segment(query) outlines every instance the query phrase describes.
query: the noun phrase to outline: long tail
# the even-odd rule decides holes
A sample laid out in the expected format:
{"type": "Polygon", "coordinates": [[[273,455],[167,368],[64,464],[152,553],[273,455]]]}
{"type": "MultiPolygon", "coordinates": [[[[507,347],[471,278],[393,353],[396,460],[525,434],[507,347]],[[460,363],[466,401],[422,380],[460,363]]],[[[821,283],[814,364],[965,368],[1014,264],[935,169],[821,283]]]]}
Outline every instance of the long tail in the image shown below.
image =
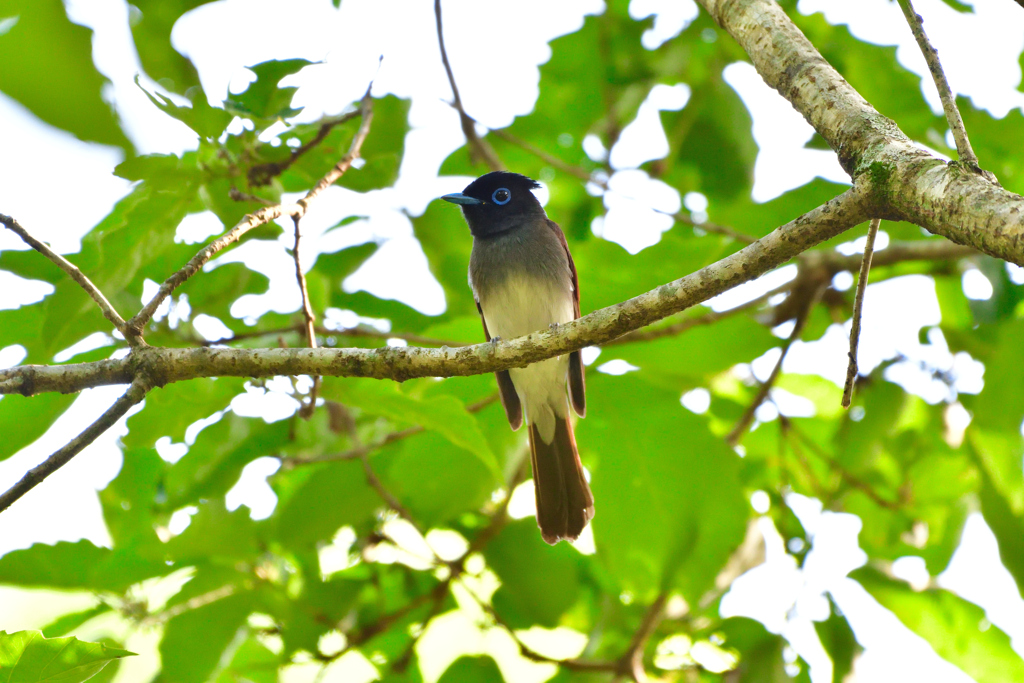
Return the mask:
{"type": "Polygon", "coordinates": [[[531,424],[529,433],[535,490],[538,523],[544,540],[553,545],[563,539],[576,540],[594,514],[594,503],[592,493],[584,475],[571,424],[568,419],[556,419],[554,438],[550,444],[544,443],[535,425],[531,424]]]}

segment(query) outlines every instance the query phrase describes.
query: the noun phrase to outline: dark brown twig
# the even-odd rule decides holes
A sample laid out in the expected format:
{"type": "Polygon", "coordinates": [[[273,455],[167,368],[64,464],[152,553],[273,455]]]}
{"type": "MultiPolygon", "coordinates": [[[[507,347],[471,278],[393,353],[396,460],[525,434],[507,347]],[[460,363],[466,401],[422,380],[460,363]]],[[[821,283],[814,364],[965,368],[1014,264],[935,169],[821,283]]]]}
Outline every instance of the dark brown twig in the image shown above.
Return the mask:
{"type": "Polygon", "coordinates": [[[133,407],[144,399],[149,387],[143,380],[135,379],[129,388],[112,406],[75,438],[55,452],[42,463],[28,471],[16,484],[0,495],[0,512],[4,511],[33,488],[68,462],[115,423],[133,407]]]}
{"type": "Polygon", "coordinates": [[[761,384],[754,399],[744,412],[740,419],[726,437],[726,442],[731,446],[735,446],[740,440],[753,420],[755,412],[768,396],[771,389],[780,374],[783,363],[792,345],[800,336],[811,313],[823,294],[825,287],[820,285],[808,298],[796,319],[793,330],[783,346],[779,358],[767,380],[761,384]]]}
{"type": "Polygon", "coordinates": [[[840,475],[845,482],[864,493],[874,502],[881,507],[891,510],[900,510],[902,501],[891,501],[878,494],[870,485],[859,478],[847,469],[837,460],[826,452],[807,435],[800,430],[793,421],[787,420],[787,429],[801,441],[818,457],[825,462],[840,475]]]}
{"type": "Polygon", "coordinates": [[[435,0],[434,7],[437,33],[442,60],[453,94],[454,105],[459,113],[461,126],[471,151],[471,158],[475,156],[482,160],[493,171],[504,170],[504,166],[491,146],[488,142],[479,137],[475,129],[475,121],[466,114],[460,96],[446,50],[443,34],[441,0],[435,0]]]}
{"type": "MultiPolygon", "coordinates": [[[[294,232],[293,258],[295,266],[296,280],[300,291],[301,305],[305,323],[305,330],[309,348],[313,349],[317,348],[315,325],[316,319],[309,298],[305,275],[302,269],[300,257],[300,249],[301,233],[300,224],[301,220],[299,216],[293,216],[294,232]]],[[[309,420],[315,410],[317,393],[322,379],[316,375],[313,379],[313,384],[306,402],[299,411],[299,416],[309,420]]]]}
{"type": "Polygon", "coordinates": [[[937,51],[930,43],[923,28],[922,18],[915,11],[910,0],[898,0],[913,34],[924,56],[940,96],[947,121],[954,138],[959,160],[978,168],[978,159],[971,146],[953,95],[939,60],[937,51]]]}
{"type": "Polygon", "coordinates": [[[521,139],[502,129],[492,129],[490,133],[532,154],[551,166],[587,182],[595,182],[591,173],[581,167],[570,164],[549,153],[527,141],[521,139]]]}
{"type": "Polygon", "coordinates": [[[143,329],[163,301],[177,288],[197,272],[215,255],[253,229],[285,215],[302,217],[310,204],[323,190],[341,177],[351,166],[368,134],[372,118],[372,100],[369,87],[361,103],[360,111],[362,122],[348,152],[307,194],[294,205],[286,206],[280,204],[263,208],[246,216],[227,233],[202,249],[183,267],[162,283],[158,291],[136,315],[124,325],[124,334],[129,340],[142,335],[143,329]]]}
{"type": "Polygon", "coordinates": [[[743,233],[729,227],[709,222],[697,222],[689,215],[683,212],[671,213],[658,211],[658,213],[663,213],[684,224],[710,233],[720,234],[745,244],[751,244],[757,241],[757,238],[743,233]]]}
{"type": "Polygon", "coordinates": [[[628,333],[618,338],[605,343],[598,348],[604,348],[629,343],[652,341],[663,337],[679,335],[695,327],[713,324],[723,319],[760,306],[776,295],[789,291],[793,283],[789,282],[741,305],[722,311],[711,311],[701,316],[686,318],[675,323],[663,327],[645,328],[628,333]]]}
{"type": "Polygon", "coordinates": [[[114,326],[118,331],[124,333],[125,322],[104,295],[81,270],[62,256],[53,251],[49,246],[34,237],[20,225],[18,221],[12,217],[0,213],[0,223],[16,234],[31,247],[45,256],[61,269],[85,290],[100,308],[103,314],[114,326]]]}
{"type": "Polygon", "coordinates": [[[293,150],[287,159],[277,162],[271,162],[254,166],[250,168],[247,174],[249,182],[252,186],[260,186],[265,185],[272,179],[285,171],[307,152],[319,145],[334,128],[351,120],[358,116],[361,111],[355,110],[323,122],[314,138],[300,147],[293,150]]]}
{"type": "Polygon", "coordinates": [[[648,679],[643,663],[644,650],[647,642],[664,617],[665,607],[668,596],[666,592],[661,592],[649,607],[637,631],[635,632],[629,648],[620,660],[618,669],[619,675],[629,675],[635,683],[645,683],[648,679]]]}
{"type": "MultiPolygon", "coordinates": [[[[403,430],[388,433],[385,437],[373,444],[362,444],[342,453],[322,455],[310,458],[294,459],[290,458],[283,461],[284,467],[292,467],[317,463],[352,460],[358,458],[363,458],[371,452],[394,442],[425,431],[424,427],[420,425],[414,425],[403,430]]],[[[470,413],[476,413],[498,400],[498,394],[496,393],[466,407],[466,411],[470,413]]]]}
{"type": "Polygon", "coordinates": [[[850,408],[855,381],[858,373],[857,359],[864,297],[871,267],[875,241],[880,224],[880,219],[871,219],[868,231],[855,295],[850,336],[850,349],[848,353],[848,365],[842,400],[842,407],[850,408]]]}

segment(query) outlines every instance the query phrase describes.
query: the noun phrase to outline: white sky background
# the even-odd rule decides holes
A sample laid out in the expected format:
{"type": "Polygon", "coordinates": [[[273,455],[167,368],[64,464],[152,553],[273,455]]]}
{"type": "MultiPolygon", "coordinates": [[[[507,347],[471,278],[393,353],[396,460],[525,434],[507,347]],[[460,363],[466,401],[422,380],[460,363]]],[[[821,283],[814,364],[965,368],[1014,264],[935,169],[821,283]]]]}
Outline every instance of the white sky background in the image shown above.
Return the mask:
{"type": "MultiPolygon", "coordinates": [[[[194,60],[212,102],[244,87],[251,77],[244,66],[271,59],[302,57],[323,63],[292,78],[305,121],[336,113],[359,98],[371,78],[376,96],[390,92],[413,100],[405,158],[397,186],[363,196],[333,187],[304,219],[306,263],[318,252],[341,247],[315,239],[344,214],[370,215],[342,233],[348,244],[375,238],[384,246],[345,286],[404,300],[429,314],[443,311],[444,301],[402,211],[418,214],[438,195],[463,188],[467,179],[437,178],[438,165],[463,140],[438,52],[431,2],[346,0],[336,12],[328,0],[225,0],[189,13],[176,25],[171,41],[194,60]],[[402,282],[384,279],[386,272],[407,274],[402,282]]],[[[860,681],[967,680],[844,576],[864,559],[855,541],[860,521],[851,515],[822,512],[817,501],[794,495],[791,500],[814,547],[800,571],[767,519],[761,524],[769,547],[768,562],[738,581],[722,610],[754,616],[787,637],[811,664],[814,681],[830,680],[831,666],[814,637],[809,618],[821,618],[827,589],[849,617],[866,652],[857,664],[860,681]]],[[[111,173],[120,152],[80,141],[37,120],[21,106],[0,94],[0,120],[4,125],[4,164],[0,164],[0,208],[61,251],[77,251],[81,237],[130,187],[111,173]],[[52,197],[53,173],[74,179],[52,197]]],[[[531,110],[538,93],[538,65],[550,58],[549,39],[580,27],[584,13],[601,11],[601,0],[521,1],[511,13],[505,3],[444,0],[446,42],[466,109],[485,126],[503,126],[531,110]]],[[[999,116],[1024,103],[1017,60],[1024,43],[1024,11],[1010,0],[975,0],[976,15],[959,15],[937,0],[916,2],[953,88],[999,116]]],[[[117,474],[121,457],[115,445],[122,423],[0,517],[0,553],[37,543],[84,538],[109,545],[95,493],[117,474]]],[[[593,228],[635,252],[655,242],[668,225],[647,207],[676,210],[683,201],[674,190],[629,168],[667,153],[656,110],[684,106],[688,88],[661,88],[645,105],[610,157],[621,172],[613,176],[608,215],[593,228]]],[[[916,276],[869,287],[860,360],[864,373],[896,352],[956,371],[958,391],[978,392],[983,370],[967,357],[952,358],[939,335],[920,345],[917,330],[940,320],[931,281],[916,276]]],[[[802,149],[812,129],[745,64],[735,64],[725,76],[751,109],[759,152],[753,197],[764,202],[819,175],[841,183],[847,180],[830,152],[802,149]]],[[[131,43],[124,0],[69,0],[71,17],[95,29],[94,58],[113,83],[109,93],[127,124],[128,135],[143,153],[174,153],[195,147],[195,135],[157,110],[131,82],[140,68],[131,43]]],[[[970,519],[962,546],[939,581],[986,608],[991,621],[1010,633],[1019,651],[1024,645],[1024,604],[998,558],[995,541],[979,516],[970,519]]],[[[860,39],[900,46],[896,57],[910,70],[925,74],[924,62],[895,1],[800,0],[801,12],[824,11],[830,22],[847,23],[860,39]]],[[[94,419],[120,391],[107,388],[86,392],[45,437],[0,465],[0,487],[5,488],[94,419]]],[[[296,311],[299,298],[283,242],[270,248],[247,245],[231,253],[272,277],[270,294],[241,301],[233,313],[241,317],[267,310],[296,311]]],[[[0,589],[0,629],[36,628],[83,597],[0,589]]],[[[789,372],[815,372],[840,382],[845,371],[846,331],[834,326],[821,341],[794,347],[784,367],[789,372]]],[[[643,44],[652,47],[676,34],[697,12],[691,0],[632,0],[633,15],[659,14],[643,44]]],[[[264,479],[273,470],[261,462],[248,469],[230,499],[250,506],[258,517],[269,515],[275,501],[264,479]]],[[[947,390],[910,362],[893,367],[889,376],[932,402],[947,399],[947,390]]],[[[279,419],[295,408],[287,397],[251,395],[235,401],[236,411],[279,419]]],[[[39,300],[50,288],[0,275],[0,308],[39,300]]],[[[201,214],[180,228],[180,237],[199,242],[223,227],[201,214]]],[[[720,308],[769,288],[760,282],[714,302],[720,308]]],[[[508,644],[459,637],[466,648],[501,653],[508,644]]],[[[922,579],[923,565],[910,558],[896,565],[907,578],[922,579]]],[[[753,374],[763,378],[777,358],[777,351],[751,364],[753,374]]],[[[0,367],[20,361],[19,349],[0,350],[0,367]]],[[[968,293],[983,298],[986,283],[965,277],[968,293]]],[[[2,232],[0,249],[23,247],[9,232],[2,232]]],[[[936,111],[939,99],[929,78],[922,89],[936,111]]],[[[519,669],[523,680],[543,680],[543,671],[519,669]]],[[[125,668],[118,680],[141,680],[138,669],[125,668]]],[[[700,211],[700,197],[686,197],[687,208],[700,211]]],[[[792,270],[780,269],[774,279],[792,277],[792,270]]],[[[758,419],[774,419],[770,407],[758,419]]]]}

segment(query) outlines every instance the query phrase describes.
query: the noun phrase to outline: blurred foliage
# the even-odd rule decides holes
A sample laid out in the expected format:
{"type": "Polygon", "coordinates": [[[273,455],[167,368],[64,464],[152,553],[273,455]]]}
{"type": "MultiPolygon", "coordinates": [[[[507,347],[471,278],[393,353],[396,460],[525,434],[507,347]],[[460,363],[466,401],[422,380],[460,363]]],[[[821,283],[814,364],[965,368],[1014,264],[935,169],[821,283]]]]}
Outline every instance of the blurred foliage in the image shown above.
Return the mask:
{"type": "MultiPolygon", "coordinates": [[[[1018,586],[1024,588],[1023,364],[1024,292],[1001,262],[979,256],[962,262],[906,262],[876,267],[872,280],[924,274],[933,282],[942,318],[922,339],[985,364],[984,390],[958,396],[955,369],[923,366],[947,397],[931,404],[892,380],[893,359],[860,380],[852,411],[839,409],[839,388],[820,376],[782,373],[776,385],[813,409],[757,422],[736,455],[724,438],[758,392],[748,364],[782,345],[770,328],[807,295],[805,270],[778,296],[709,324],[694,310],[652,327],[665,330],[687,320],[687,331],[607,346],[596,365],[618,359],[634,366],[626,375],[589,373],[589,417],[576,428],[597,501],[593,554],[543,544],[532,520],[506,517],[510,489],[524,482],[524,436],[509,431],[490,376],[393,383],[325,378],[311,420],[293,416],[270,424],[231,410],[237,395],[276,392],[303,399],[309,385],[205,378],[155,389],[127,423],[121,471],[99,495],[113,547],[82,541],[20,549],[0,558],[0,585],[91,592],[95,605],[56,618],[42,632],[0,633],[0,681],[81,680],[119,656],[126,631],[158,629],[161,668],[154,682],[275,682],[284,667],[306,662],[331,677],[354,661],[390,682],[425,680],[419,664],[432,632],[457,633],[456,616],[470,613],[474,629],[538,636],[564,627],[589,636],[578,656],[598,667],[563,666],[552,681],[608,681],[643,626],[652,626],[636,655],[670,681],[809,681],[806,663],[786,656],[787,642],[756,621],[719,614],[720,600],[736,577],[760,560],[744,540],[758,515],[747,501],[755,491],[769,494],[768,516],[792,550],[814,542],[788,505],[793,494],[818,498],[827,510],[856,514],[863,525],[859,540],[871,563],[852,577],[948,660],[979,681],[1024,679],[1024,663],[979,608],[938,586],[919,592],[885,572],[895,558],[914,556],[935,576],[948,566],[970,512],[981,511],[1018,586]],[[281,465],[268,481],[278,501],[269,518],[253,521],[246,507],[228,510],[227,495],[253,461],[270,457],[281,465]],[[994,287],[987,301],[967,300],[960,275],[977,268],[994,287]],[[679,404],[682,393],[706,390],[710,407],[697,415],[679,404]],[[965,432],[951,416],[961,403],[974,418],[965,432]],[[59,648],[61,671],[39,664],[59,648]],[[170,442],[185,454],[170,459],[157,452],[170,442]],[[103,644],[59,637],[86,632],[103,644]]],[[[551,44],[535,109],[486,139],[510,168],[543,180],[551,191],[547,212],[564,226],[580,274],[583,312],[610,305],[710,264],[743,246],[729,237],[678,223],[636,256],[594,234],[592,221],[606,214],[600,186],[617,171],[594,147],[612,150],[655,85],[686,85],[690,98],[681,110],[659,112],[671,151],[640,169],[683,194],[698,191],[708,199],[707,218],[755,238],[843,191],[820,178],[762,205],[750,200],[756,151],[747,107],[723,78],[723,68],[747,57],[704,13],[654,50],[640,47],[651,18],[635,20],[619,0],[551,44]]],[[[253,83],[218,106],[210,104],[191,63],[170,45],[171,28],[201,0],[134,1],[130,29],[145,73],[171,96],[147,90],[152,104],[197,132],[197,148],[182,155],[132,155],[116,168],[134,187],[86,237],[72,259],[122,312],[135,310],[147,281],[162,281],[199,249],[174,238],[185,217],[209,210],[227,230],[260,205],[309,188],[344,155],[360,123],[357,103],[334,119],[296,124],[295,87],[280,84],[312,63],[298,58],[252,65],[253,83]]],[[[321,330],[324,346],[385,346],[387,337],[472,343],[483,337],[466,277],[470,238],[455,209],[434,203],[411,224],[447,302],[445,313],[429,317],[399,302],[344,289],[341,283],[377,253],[378,244],[362,243],[319,254],[306,274],[314,310],[339,309],[361,317],[357,328],[321,330]],[[370,320],[391,325],[385,335],[370,320]]],[[[105,80],[92,64],[88,30],[69,21],[59,0],[0,1],[0,89],[43,120],[82,139],[132,149],[101,93],[105,80]]],[[[305,344],[299,312],[235,318],[235,301],[268,291],[268,277],[236,261],[207,269],[181,288],[145,333],[151,345],[190,346],[205,343],[191,322],[201,313],[223,323],[237,348],[305,344]]],[[[71,356],[74,363],[105,358],[125,347],[81,289],[34,252],[4,251],[0,269],[55,286],[41,303],[0,312],[0,348],[21,344],[28,363],[53,363],[55,355],[99,332],[99,348],[71,356]]],[[[830,62],[878,109],[918,142],[947,153],[945,121],[924,103],[917,78],[895,61],[895,48],[872,45],[784,1],[793,19],[830,62]]],[[[394,186],[405,150],[410,102],[390,95],[377,99],[363,163],[337,182],[358,193],[394,186]]],[[[1019,111],[1001,120],[961,99],[961,110],[979,157],[1011,191],[1024,190],[1019,111]]],[[[70,405],[71,397],[0,398],[0,460],[41,436],[70,405]]],[[[830,614],[815,627],[841,682],[861,650],[845,615],[831,602],[830,614]]],[[[852,292],[829,288],[807,322],[805,341],[850,318],[852,292]]],[[[437,674],[444,681],[503,681],[502,664],[473,650],[437,674]]],[[[441,165],[444,175],[480,175],[464,146],[441,165]]],[[[883,223],[883,231],[903,242],[930,239],[912,225],[883,223]]],[[[276,241],[282,228],[274,223],[249,232],[242,241],[276,241]]],[[[334,231],[347,231],[358,216],[340,216],[334,231]]],[[[854,231],[819,248],[827,251],[861,233],[854,231]]],[[[91,680],[112,680],[114,665],[91,680]]]]}

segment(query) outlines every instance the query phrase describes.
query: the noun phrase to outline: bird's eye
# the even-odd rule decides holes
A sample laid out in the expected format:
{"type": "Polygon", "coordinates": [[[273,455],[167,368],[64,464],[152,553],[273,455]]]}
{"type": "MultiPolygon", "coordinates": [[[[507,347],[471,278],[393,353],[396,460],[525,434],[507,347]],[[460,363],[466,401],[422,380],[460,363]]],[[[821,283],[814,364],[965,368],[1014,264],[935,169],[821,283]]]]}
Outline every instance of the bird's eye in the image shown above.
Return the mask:
{"type": "Polygon", "coordinates": [[[505,188],[498,188],[492,195],[492,200],[495,204],[502,205],[507,204],[511,198],[511,192],[505,188]]]}

